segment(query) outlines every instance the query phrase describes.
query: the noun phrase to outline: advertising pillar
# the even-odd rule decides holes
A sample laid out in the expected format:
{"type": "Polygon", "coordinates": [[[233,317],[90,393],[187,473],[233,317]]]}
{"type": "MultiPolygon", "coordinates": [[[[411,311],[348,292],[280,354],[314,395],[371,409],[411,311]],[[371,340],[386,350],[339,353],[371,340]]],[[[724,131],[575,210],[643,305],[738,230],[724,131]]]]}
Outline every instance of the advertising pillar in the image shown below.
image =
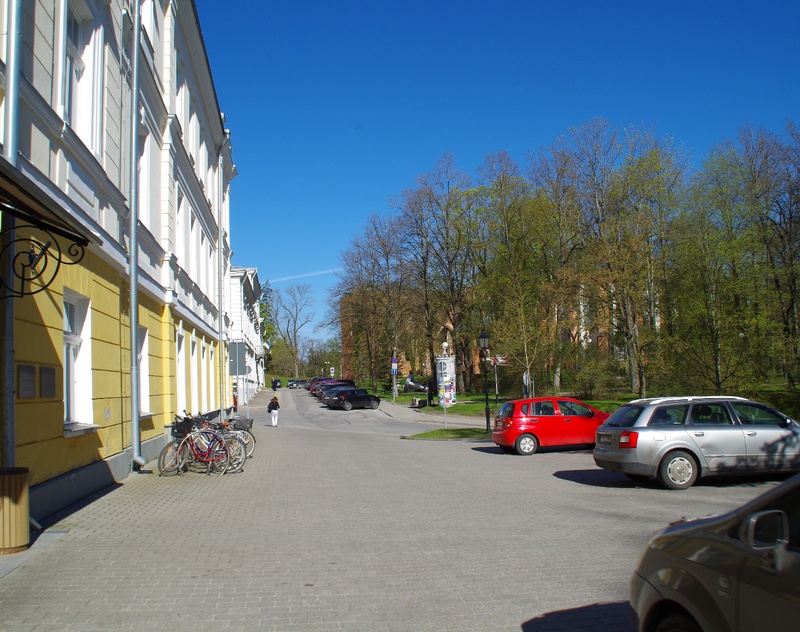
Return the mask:
{"type": "Polygon", "coordinates": [[[455,386],[456,382],[455,367],[455,357],[451,355],[436,356],[438,397],[439,397],[439,405],[445,407],[450,406],[456,403],[456,393],[455,386]]]}

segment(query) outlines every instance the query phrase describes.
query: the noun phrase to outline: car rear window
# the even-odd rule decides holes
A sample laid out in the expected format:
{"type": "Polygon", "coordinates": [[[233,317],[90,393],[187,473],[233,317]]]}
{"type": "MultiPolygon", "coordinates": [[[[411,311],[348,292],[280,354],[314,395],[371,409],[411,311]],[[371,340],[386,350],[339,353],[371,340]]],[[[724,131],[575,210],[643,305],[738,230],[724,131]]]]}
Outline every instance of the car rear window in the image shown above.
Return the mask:
{"type": "Polygon", "coordinates": [[[514,404],[507,401],[501,408],[497,416],[499,418],[508,418],[513,416],[514,410],[514,404]]]}
{"type": "Polygon", "coordinates": [[[644,409],[644,407],[637,405],[626,404],[617,409],[605,422],[605,426],[626,427],[632,427],[641,414],[644,409]]]}

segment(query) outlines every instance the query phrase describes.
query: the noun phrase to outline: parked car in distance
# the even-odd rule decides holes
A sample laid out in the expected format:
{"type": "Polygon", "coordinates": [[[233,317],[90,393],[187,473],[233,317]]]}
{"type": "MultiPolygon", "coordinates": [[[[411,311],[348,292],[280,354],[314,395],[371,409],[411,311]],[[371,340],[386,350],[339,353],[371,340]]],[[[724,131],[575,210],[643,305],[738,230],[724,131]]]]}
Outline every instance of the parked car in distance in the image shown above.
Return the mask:
{"type": "Polygon", "coordinates": [[[290,380],[287,385],[289,389],[305,388],[306,384],[307,384],[307,380],[303,379],[297,379],[295,380],[290,380]]]}
{"type": "Polygon", "coordinates": [[[735,510],[718,516],[674,523],[653,535],[644,550],[630,581],[630,602],[634,612],[638,632],[759,632],[763,630],[797,630],[800,620],[800,476],[795,476],[735,510]]]}
{"type": "Polygon", "coordinates": [[[331,379],[327,380],[320,380],[313,385],[310,390],[311,394],[318,398],[321,398],[321,393],[323,389],[338,386],[348,386],[355,387],[355,382],[351,380],[331,379]]]}
{"type": "Polygon", "coordinates": [[[800,426],[787,416],[763,404],[740,397],[674,397],[634,400],[616,410],[597,431],[594,459],[597,466],[611,471],[622,472],[634,480],[656,478],[669,489],[685,489],[693,485],[698,478],[711,475],[732,475],[800,471],[800,426]]]}
{"type": "Polygon", "coordinates": [[[333,385],[324,387],[319,392],[319,396],[320,402],[324,405],[328,405],[333,398],[337,396],[339,392],[354,388],[352,385],[333,385]]]}
{"type": "Polygon", "coordinates": [[[318,377],[320,376],[309,379],[304,387],[305,389],[310,391],[313,386],[319,382],[323,380],[328,380],[333,379],[328,376],[318,377]]]}
{"type": "Polygon", "coordinates": [[[334,397],[328,402],[329,408],[339,408],[348,411],[354,408],[366,408],[377,409],[380,404],[380,397],[368,393],[366,390],[358,388],[351,388],[338,391],[334,397]]]}
{"type": "Polygon", "coordinates": [[[506,452],[527,455],[533,454],[541,447],[576,445],[590,445],[594,444],[596,428],[608,417],[608,413],[604,413],[576,399],[565,397],[543,397],[537,398],[514,400],[504,403],[495,419],[492,435],[493,442],[506,452]]]}

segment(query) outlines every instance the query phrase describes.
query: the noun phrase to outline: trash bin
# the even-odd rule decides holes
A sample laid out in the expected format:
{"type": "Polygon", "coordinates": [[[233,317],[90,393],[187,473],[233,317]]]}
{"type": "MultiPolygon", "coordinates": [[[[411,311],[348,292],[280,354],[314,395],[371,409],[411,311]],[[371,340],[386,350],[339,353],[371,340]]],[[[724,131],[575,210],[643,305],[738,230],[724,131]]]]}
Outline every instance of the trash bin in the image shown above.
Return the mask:
{"type": "Polygon", "coordinates": [[[0,468],[0,554],[14,553],[25,549],[30,545],[29,510],[29,469],[20,467],[0,468]]]}

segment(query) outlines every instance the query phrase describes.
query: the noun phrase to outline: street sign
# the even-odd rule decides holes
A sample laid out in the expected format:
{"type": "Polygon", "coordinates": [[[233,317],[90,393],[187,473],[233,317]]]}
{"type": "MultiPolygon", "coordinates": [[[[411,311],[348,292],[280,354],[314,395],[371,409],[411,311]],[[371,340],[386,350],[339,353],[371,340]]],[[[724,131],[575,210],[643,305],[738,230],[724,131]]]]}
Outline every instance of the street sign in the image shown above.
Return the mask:
{"type": "Polygon", "coordinates": [[[331,366],[330,369],[330,373],[331,377],[334,377],[335,375],[335,367],[331,366]]]}
{"type": "Polygon", "coordinates": [[[507,356],[503,355],[491,356],[491,364],[495,366],[505,366],[509,365],[509,360],[508,362],[507,356]]]}

